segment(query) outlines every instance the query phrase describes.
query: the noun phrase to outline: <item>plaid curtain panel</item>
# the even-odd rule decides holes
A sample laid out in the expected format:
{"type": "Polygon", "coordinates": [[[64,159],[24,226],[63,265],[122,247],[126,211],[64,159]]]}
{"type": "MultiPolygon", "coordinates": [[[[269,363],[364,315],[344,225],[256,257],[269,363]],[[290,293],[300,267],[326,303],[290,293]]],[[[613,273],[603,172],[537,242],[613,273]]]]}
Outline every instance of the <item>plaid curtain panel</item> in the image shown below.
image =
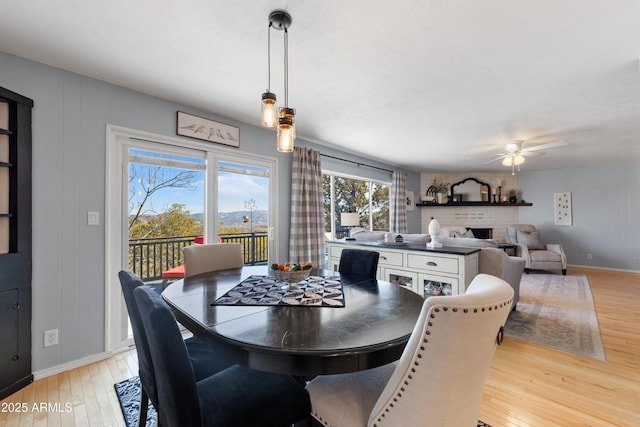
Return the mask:
{"type": "Polygon", "coordinates": [[[293,154],[291,202],[290,238],[289,247],[289,261],[300,262],[312,261],[315,266],[324,268],[324,234],[323,219],[324,213],[322,195],[323,197],[322,177],[320,153],[310,149],[295,147],[293,154]]]}
{"type": "Polygon", "coordinates": [[[407,233],[406,207],[407,203],[406,186],[406,173],[402,171],[394,171],[392,177],[392,182],[390,202],[390,231],[397,233],[407,233]]]}

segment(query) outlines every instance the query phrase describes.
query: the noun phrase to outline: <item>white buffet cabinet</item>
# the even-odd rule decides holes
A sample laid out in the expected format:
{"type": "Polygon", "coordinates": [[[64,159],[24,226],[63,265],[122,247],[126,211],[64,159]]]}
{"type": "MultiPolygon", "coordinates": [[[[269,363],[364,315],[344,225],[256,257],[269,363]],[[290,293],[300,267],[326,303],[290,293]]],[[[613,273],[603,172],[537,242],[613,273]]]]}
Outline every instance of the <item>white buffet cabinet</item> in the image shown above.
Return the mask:
{"type": "Polygon", "coordinates": [[[380,254],[378,265],[377,278],[404,286],[425,297],[438,294],[449,295],[463,294],[471,281],[478,273],[478,248],[454,247],[445,247],[437,249],[427,249],[425,245],[412,244],[398,245],[374,242],[340,241],[327,241],[329,269],[337,272],[342,251],[347,248],[374,251],[380,254]]]}

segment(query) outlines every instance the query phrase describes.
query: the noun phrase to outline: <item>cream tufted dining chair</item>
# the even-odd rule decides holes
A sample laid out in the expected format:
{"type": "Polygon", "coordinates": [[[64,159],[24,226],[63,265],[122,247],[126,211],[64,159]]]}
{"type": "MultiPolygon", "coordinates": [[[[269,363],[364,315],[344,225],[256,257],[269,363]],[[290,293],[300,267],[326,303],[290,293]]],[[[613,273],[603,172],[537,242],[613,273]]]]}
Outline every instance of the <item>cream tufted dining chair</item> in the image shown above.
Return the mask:
{"type": "Polygon", "coordinates": [[[244,261],[240,243],[219,243],[213,244],[187,246],[183,249],[185,272],[185,277],[188,277],[207,272],[243,267],[244,261]]]}
{"type": "Polygon", "coordinates": [[[420,316],[399,361],[373,369],[351,373],[317,377],[306,386],[312,402],[312,416],[323,425],[336,427],[387,426],[476,426],[478,418],[484,384],[497,343],[502,340],[503,327],[512,304],[513,290],[504,280],[485,274],[478,274],[463,295],[431,297],[425,300],[420,316]]]}

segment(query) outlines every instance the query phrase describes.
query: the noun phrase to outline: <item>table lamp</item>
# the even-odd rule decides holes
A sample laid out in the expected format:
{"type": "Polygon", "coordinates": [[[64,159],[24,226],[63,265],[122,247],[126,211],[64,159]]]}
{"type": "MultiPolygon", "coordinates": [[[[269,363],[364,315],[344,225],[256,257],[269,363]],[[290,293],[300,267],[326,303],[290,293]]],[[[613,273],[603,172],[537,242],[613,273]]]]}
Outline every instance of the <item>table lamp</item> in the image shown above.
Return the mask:
{"type": "Polygon", "coordinates": [[[340,222],[343,227],[349,227],[349,236],[347,236],[345,240],[355,240],[355,238],[350,238],[350,234],[352,227],[360,225],[359,220],[359,214],[356,212],[342,212],[340,222]]]}

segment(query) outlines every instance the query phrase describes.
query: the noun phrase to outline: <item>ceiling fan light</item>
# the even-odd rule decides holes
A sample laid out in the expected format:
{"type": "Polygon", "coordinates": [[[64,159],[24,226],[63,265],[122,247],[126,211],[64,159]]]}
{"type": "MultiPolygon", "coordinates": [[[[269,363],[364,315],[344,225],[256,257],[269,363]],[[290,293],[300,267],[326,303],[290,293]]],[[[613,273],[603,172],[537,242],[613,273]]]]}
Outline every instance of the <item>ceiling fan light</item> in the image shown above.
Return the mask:
{"type": "Polygon", "coordinates": [[[511,154],[504,158],[502,162],[502,165],[507,167],[518,166],[524,163],[526,159],[523,155],[519,154],[511,154]]]}
{"type": "Polygon", "coordinates": [[[273,128],[277,125],[276,100],[276,95],[268,91],[262,94],[262,126],[266,128],[273,128]]]}

